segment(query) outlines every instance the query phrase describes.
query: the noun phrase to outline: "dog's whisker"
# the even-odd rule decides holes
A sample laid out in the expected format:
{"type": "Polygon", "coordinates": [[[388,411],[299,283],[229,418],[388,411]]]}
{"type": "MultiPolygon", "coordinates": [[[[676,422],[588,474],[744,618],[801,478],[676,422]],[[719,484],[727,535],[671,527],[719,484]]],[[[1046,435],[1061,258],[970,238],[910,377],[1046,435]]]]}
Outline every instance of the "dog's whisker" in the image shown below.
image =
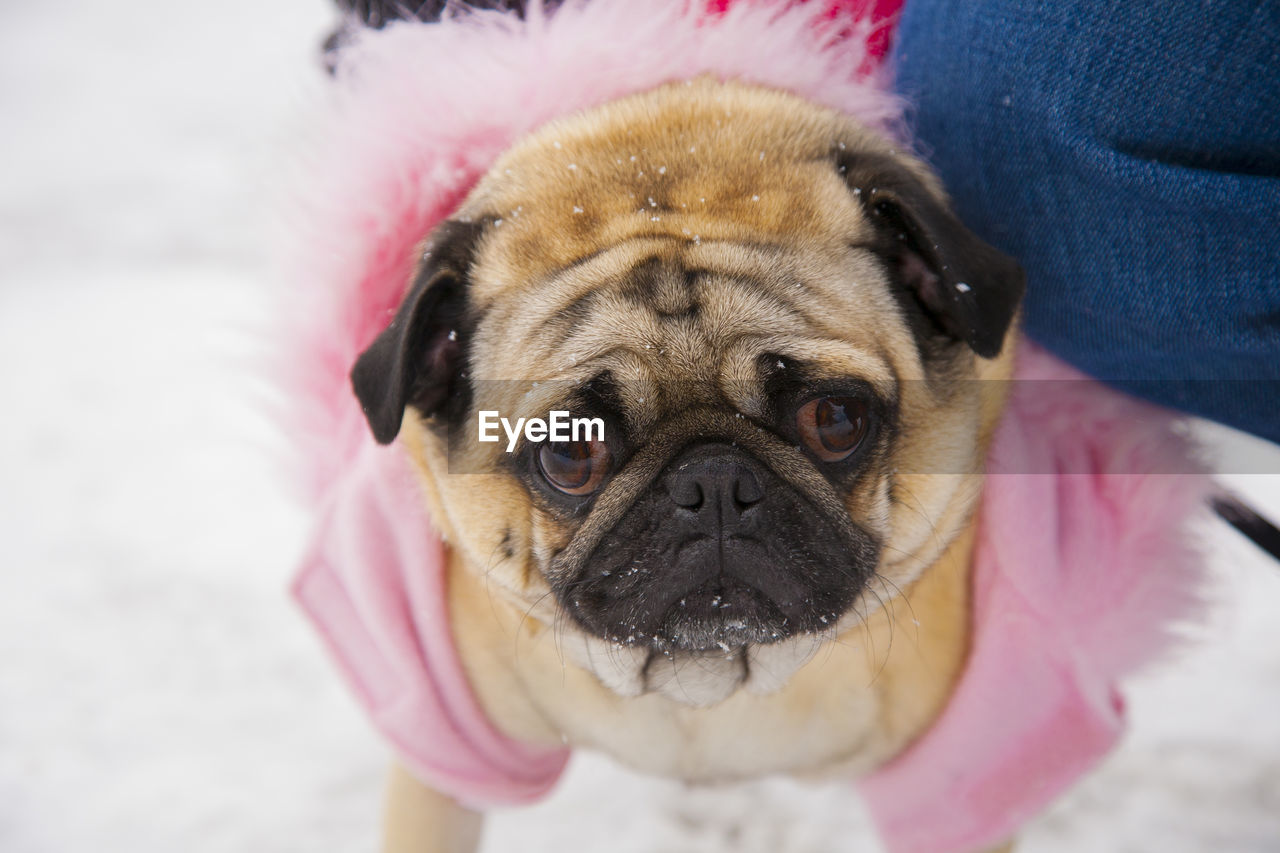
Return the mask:
{"type": "MultiPolygon", "coordinates": [[[[890,613],[887,619],[888,624],[889,634],[886,647],[878,669],[872,679],[871,684],[876,682],[888,664],[892,653],[895,631],[895,621],[890,613]]],[[[868,587],[868,591],[874,595],[880,603],[880,606],[883,611],[885,605],[883,601],[875,590],[868,587]]]]}
{"type": "Polygon", "coordinates": [[[915,633],[916,644],[919,645],[919,633],[921,625],[909,597],[896,582],[877,572],[873,577],[883,585],[893,586],[894,594],[890,599],[890,604],[900,601],[906,605],[911,618],[911,623],[915,633]]]}
{"type": "Polygon", "coordinates": [[[518,660],[519,656],[519,643],[524,632],[523,629],[525,624],[532,616],[533,610],[540,606],[545,599],[553,594],[550,590],[539,597],[526,609],[517,625],[513,642],[513,653],[518,660]]]}

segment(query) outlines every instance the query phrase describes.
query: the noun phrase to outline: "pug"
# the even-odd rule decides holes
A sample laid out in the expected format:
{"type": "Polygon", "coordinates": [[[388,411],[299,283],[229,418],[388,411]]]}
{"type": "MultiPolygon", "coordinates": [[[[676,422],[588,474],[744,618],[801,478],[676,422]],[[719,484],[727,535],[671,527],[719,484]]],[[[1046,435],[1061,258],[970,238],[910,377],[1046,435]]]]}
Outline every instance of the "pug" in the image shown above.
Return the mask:
{"type": "MultiPolygon", "coordinates": [[[[782,92],[705,78],[627,97],[549,124],[512,145],[427,243],[396,315],[351,370],[354,389],[378,442],[401,441],[423,486],[427,511],[448,545],[448,604],[458,651],[476,697],[497,728],[515,739],[596,749],[635,769],[697,783],[725,782],[776,773],[857,777],[890,760],[924,730],[946,702],[967,650],[970,555],[984,459],[1012,368],[1011,337],[1025,283],[1019,265],[969,232],[951,211],[940,183],[917,157],[844,115],[782,92]],[[498,441],[480,441],[481,412],[529,425],[553,412],[569,413],[589,428],[577,431],[526,428],[498,441]]],[[[385,850],[473,850],[481,818],[397,769],[390,789],[385,850]]]]}

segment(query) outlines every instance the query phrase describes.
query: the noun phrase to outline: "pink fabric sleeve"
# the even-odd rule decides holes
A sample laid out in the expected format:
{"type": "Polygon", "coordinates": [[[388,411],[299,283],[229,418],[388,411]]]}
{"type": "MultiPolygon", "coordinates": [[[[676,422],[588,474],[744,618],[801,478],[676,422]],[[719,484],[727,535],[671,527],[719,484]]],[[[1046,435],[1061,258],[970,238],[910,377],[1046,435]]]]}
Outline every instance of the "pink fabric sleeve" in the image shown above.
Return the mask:
{"type": "Polygon", "coordinates": [[[1201,473],[1172,415],[1089,381],[1035,346],[1024,343],[1019,358],[1019,379],[990,454],[974,559],[972,644],[966,666],[950,700],[933,726],[900,756],[863,780],[859,786],[890,853],[967,853],[1003,843],[1104,758],[1124,732],[1124,704],[1118,686],[1124,676],[1170,647],[1169,626],[1197,614],[1202,562],[1186,535],[1187,521],[1202,508],[1213,482],[1201,473]]]}
{"type": "Polygon", "coordinates": [[[426,520],[421,493],[399,446],[381,447],[368,440],[320,515],[316,536],[294,584],[294,595],[318,630],[361,705],[413,774],[438,790],[472,806],[525,803],[540,798],[556,782],[567,760],[568,750],[537,747],[506,737],[492,726],[476,701],[454,647],[445,592],[444,546],[426,520]]]}

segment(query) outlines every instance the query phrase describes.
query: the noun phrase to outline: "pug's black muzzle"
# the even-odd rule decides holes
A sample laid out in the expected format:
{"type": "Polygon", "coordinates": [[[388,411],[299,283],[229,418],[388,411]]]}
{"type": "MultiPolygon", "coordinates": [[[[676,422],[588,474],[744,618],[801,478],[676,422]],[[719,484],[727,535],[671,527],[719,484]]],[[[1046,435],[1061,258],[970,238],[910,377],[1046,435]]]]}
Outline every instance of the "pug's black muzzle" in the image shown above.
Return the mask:
{"type": "Polygon", "coordinates": [[[700,650],[776,642],[796,634],[830,628],[849,607],[874,570],[878,548],[873,538],[846,518],[828,518],[800,492],[746,452],[719,442],[690,447],[671,461],[611,531],[603,537],[577,577],[557,586],[556,592],[566,610],[589,632],[615,642],[675,649],[700,650]]]}

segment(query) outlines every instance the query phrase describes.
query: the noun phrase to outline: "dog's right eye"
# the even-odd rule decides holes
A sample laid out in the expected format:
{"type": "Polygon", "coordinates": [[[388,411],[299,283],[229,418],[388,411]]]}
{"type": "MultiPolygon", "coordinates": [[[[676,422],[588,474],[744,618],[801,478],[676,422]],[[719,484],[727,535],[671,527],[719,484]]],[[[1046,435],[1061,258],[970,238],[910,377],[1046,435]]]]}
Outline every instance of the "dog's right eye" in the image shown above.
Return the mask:
{"type": "Polygon", "coordinates": [[[602,440],[568,442],[545,442],[539,447],[538,456],[539,466],[544,477],[550,484],[563,493],[576,496],[589,495],[598,489],[609,467],[610,454],[607,446],[602,440]]]}

